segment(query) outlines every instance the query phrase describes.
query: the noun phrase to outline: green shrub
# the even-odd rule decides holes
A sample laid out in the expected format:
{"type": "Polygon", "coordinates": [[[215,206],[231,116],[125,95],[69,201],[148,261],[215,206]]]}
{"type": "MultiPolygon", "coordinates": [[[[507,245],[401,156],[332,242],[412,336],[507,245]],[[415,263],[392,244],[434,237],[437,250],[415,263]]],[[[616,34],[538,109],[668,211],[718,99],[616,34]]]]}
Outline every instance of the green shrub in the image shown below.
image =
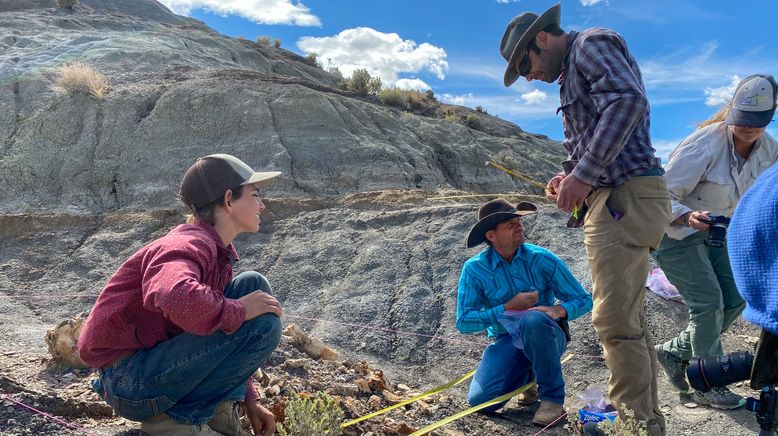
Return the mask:
{"type": "Polygon", "coordinates": [[[270,37],[268,36],[257,36],[256,38],[256,42],[260,44],[266,45],[270,45],[270,37]]]}
{"type": "Polygon", "coordinates": [[[382,88],[382,83],[380,77],[372,77],[366,69],[356,69],[350,78],[344,80],[344,89],[355,93],[359,95],[367,95],[369,94],[376,95],[380,93],[382,88]]]}
{"type": "Polygon", "coordinates": [[[276,48],[280,48],[282,44],[282,41],[279,39],[275,39],[273,43],[273,46],[276,48]]]}
{"type": "Polygon", "coordinates": [[[319,391],[314,398],[297,395],[286,404],[284,422],[277,426],[278,433],[283,436],[321,436],[342,435],[340,425],[344,418],[344,414],[334,398],[319,391]]]}
{"type": "Polygon", "coordinates": [[[459,122],[460,120],[460,116],[452,109],[445,109],[443,112],[444,119],[450,122],[459,122]]]}
{"type": "Polygon", "coordinates": [[[312,53],[308,53],[304,58],[304,61],[306,64],[320,68],[323,66],[319,63],[318,58],[318,53],[314,52],[310,52],[312,53]]]}
{"type": "Polygon", "coordinates": [[[75,6],[79,4],[79,0],[57,0],[57,5],[61,8],[69,10],[73,10],[75,6]]]}
{"type": "Polygon", "coordinates": [[[480,113],[487,114],[489,113],[481,106],[479,105],[475,107],[475,111],[480,113]]]}
{"type": "Polygon", "coordinates": [[[465,125],[469,127],[470,128],[478,130],[480,128],[481,124],[481,119],[478,115],[470,113],[466,118],[465,121],[465,125]]]}
{"type": "Polygon", "coordinates": [[[436,101],[436,98],[434,93],[432,89],[428,89],[426,92],[426,97],[431,101],[436,101]]]}
{"type": "Polygon", "coordinates": [[[409,92],[395,87],[391,87],[384,89],[378,94],[382,104],[399,108],[405,110],[410,110],[409,106],[409,92]]]}

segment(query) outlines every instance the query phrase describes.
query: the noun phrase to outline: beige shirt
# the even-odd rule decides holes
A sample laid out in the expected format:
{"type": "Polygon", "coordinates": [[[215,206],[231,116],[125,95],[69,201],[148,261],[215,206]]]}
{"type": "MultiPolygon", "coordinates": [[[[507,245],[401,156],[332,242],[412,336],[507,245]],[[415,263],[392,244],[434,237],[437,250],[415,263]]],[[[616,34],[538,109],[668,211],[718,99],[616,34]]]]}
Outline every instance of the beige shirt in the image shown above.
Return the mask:
{"type": "MultiPolygon", "coordinates": [[[[731,216],[741,197],[751,186],[758,176],[778,160],[778,142],[766,132],[758,139],[752,151],[739,172],[734,150],[732,131],[723,121],[698,130],[688,137],[673,150],[665,167],[665,178],[671,198],[673,220],[688,212],[699,210],[708,210],[713,215],[731,216]]],[[[681,240],[697,231],[684,226],[668,225],[666,232],[669,237],[681,240]]]]}

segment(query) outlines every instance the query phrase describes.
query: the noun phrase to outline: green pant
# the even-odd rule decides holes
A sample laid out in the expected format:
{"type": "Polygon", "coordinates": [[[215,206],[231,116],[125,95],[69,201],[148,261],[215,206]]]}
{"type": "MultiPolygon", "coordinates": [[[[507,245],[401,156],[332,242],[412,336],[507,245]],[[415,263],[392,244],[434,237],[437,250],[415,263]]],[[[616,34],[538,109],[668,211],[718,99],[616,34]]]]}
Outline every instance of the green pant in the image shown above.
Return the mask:
{"type": "Polygon", "coordinates": [[[720,336],[737,318],[746,306],[737,289],[731,269],[726,246],[721,248],[712,247],[707,243],[708,231],[695,233],[682,240],[672,239],[665,235],[654,256],[670,282],[674,284],[684,299],[689,309],[690,319],[687,328],[677,337],[666,342],[661,346],[664,350],[687,361],[693,357],[704,357],[723,354],[720,340],[720,336]]]}

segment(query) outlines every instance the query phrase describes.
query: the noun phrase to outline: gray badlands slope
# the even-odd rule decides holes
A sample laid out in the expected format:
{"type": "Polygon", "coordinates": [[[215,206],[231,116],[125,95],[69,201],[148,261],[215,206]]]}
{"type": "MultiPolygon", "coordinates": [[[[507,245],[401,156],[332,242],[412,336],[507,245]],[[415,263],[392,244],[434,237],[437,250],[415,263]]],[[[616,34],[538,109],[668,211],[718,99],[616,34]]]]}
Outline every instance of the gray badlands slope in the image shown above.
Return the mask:
{"type": "MultiPolygon", "coordinates": [[[[174,192],[184,170],[196,157],[217,152],[234,153],[256,168],[281,170],[284,176],[268,189],[262,233],[238,238],[239,270],[256,269],[268,276],[288,315],[285,323],[296,322],[346,355],[384,367],[393,380],[425,389],[474,368],[486,338],[458,336],[453,326],[459,267],[478,250],[465,250],[463,240],[473,222],[478,199],[435,199],[444,193],[538,193],[536,189],[483,164],[494,157],[543,182],[556,171],[563,154],[559,144],[525,132],[513,124],[482,114],[480,131],[440,119],[409,114],[337,89],[334,77],[285,50],[221,36],[198,21],[175,15],[154,0],[85,0],[71,13],[53,8],[53,2],[41,0],[0,0],[0,346],[8,355],[23,354],[36,374],[35,356],[45,356],[44,332],[59,321],[90,308],[109,274],[135,250],[183,220],[174,192]],[[108,78],[111,87],[104,99],[56,91],[57,67],[76,59],[92,65],[108,78]],[[443,336],[452,340],[433,340],[408,333],[443,336]],[[353,327],[343,323],[378,327],[353,327]]],[[[526,219],[529,241],[550,248],[566,261],[588,289],[591,283],[579,231],[565,229],[565,215],[546,205],[539,215],[526,219]]],[[[717,434],[752,434],[755,426],[749,412],[720,412],[684,408],[662,380],[664,402],[673,434],[692,434],[702,430],[717,434]]],[[[576,404],[575,394],[593,384],[605,384],[608,372],[601,361],[580,357],[566,365],[569,405],[576,404]]],[[[685,326],[685,306],[650,297],[647,310],[658,340],[667,338],[685,326]]],[[[462,433],[525,434],[530,427],[485,418],[468,418],[458,427],[462,433]]],[[[584,357],[601,354],[587,315],[573,324],[572,351],[584,357]]],[[[7,403],[0,410],[0,434],[27,434],[34,419],[7,403]]],[[[18,360],[1,360],[0,374],[19,380],[18,360]]],[[[730,350],[748,348],[742,336],[730,335],[726,342],[730,350]]],[[[50,435],[58,427],[41,426],[36,432],[50,435]]],[[[738,324],[737,333],[755,334],[747,326],[738,324]]],[[[460,405],[464,390],[453,393],[460,405]]],[[[10,391],[0,376],[0,391],[10,391]]]]}

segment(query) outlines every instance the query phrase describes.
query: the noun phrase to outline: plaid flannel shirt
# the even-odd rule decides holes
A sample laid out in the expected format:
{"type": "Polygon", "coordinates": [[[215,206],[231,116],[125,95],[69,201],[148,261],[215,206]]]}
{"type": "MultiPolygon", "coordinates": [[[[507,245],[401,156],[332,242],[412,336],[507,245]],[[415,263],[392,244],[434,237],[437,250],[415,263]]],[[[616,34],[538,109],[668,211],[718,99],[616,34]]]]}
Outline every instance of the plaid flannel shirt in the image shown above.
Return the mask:
{"type": "Polygon", "coordinates": [[[649,107],[639,67],[629,52],[625,40],[617,33],[608,29],[592,28],[579,32],[570,32],[567,52],[563,61],[563,74],[560,79],[560,106],[556,112],[563,111],[563,125],[566,139],[563,144],[569,154],[569,160],[563,163],[564,171],[593,186],[618,186],[631,178],[654,168],[661,170],[661,162],[654,154],[649,135],[649,107]]]}

